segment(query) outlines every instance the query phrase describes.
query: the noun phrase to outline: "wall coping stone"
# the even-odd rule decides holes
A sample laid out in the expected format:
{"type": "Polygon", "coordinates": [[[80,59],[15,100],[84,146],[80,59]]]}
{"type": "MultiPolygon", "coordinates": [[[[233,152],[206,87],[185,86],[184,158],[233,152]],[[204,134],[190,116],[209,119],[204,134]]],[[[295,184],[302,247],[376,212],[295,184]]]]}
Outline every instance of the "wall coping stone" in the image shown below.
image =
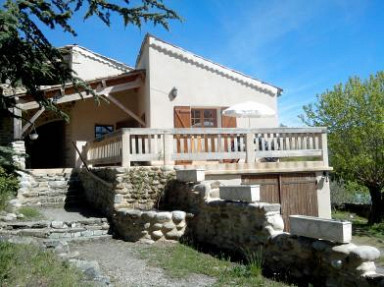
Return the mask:
{"type": "Polygon", "coordinates": [[[246,202],[250,203],[255,202],[260,200],[260,186],[258,185],[229,185],[225,186],[219,186],[219,188],[220,198],[224,200],[235,201],[246,202]]]}
{"type": "Polygon", "coordinates": [[[181,170],[176,170],[176,179],[181,182],[192,182],[196,183],[201,182],[205,180],[205,170],[203,169],[179,169],[181,170]]]}
{"type": "Polygon", "coordinates": [[[350,243],[352,239],[352,226],[351,222],[347,221],[341,221],[330,219],[321,218],[312,216],[296,215],[290,215],[291,230],[291,234],[301,236],[318,239],[333,241],[340,243],[350,243]]]}

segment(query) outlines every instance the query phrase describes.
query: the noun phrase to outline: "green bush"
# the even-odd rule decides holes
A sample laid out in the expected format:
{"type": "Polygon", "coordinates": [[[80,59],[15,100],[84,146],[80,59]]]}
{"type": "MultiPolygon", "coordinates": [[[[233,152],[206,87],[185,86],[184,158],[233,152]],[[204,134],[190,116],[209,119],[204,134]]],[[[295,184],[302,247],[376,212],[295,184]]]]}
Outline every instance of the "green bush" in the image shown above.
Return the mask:
{"type": "Polygon", "coordinates": [[[8,173],[0,166],[0,210],[4,209],[6,205],[8,200],[12,197],[16,195],[18,186],[18,181],[17,177],[13,175],[8,173]]]}
{"type": "MultiPolygon", "coordinates": [[[[19,169],[17,165],[15,163],[13,157],[15,154],[14,150],[10,147],[6,146],[1,146],[0,144],[0,168],[1,168],[6,172],[9,174],[14,174],[15,171],[19,169]]],[[[21,156],[25,156],[27,155],[23,155],[21,156]]]]}
{"type": "Polygon", "coordinates": [[[362,204],[370,204],[370,197],[369,192],[367,188],[358,184],[354,182],[348,181],[339,181],[333,180],[330,182],[331,198],[331,202],[333,206],[341,205],[345,203],[362,204]]]}

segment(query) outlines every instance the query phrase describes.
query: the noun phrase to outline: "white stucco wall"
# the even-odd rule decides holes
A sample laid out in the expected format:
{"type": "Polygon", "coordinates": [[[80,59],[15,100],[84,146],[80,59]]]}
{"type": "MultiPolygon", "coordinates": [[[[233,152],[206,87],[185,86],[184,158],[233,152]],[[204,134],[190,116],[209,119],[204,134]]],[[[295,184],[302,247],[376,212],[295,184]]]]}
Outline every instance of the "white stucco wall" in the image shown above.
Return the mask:
{"type": "Polygon", "coordinates": [[[137,69],[142,69],[146,71],[146,75],[143,86],[141,86],[138,90],[138,110],[141,116],[144,112],[145,116],[146,127],[150,127],[150,121],[151,117],[150,112],[150,102],[151,104],[150,95],[150,85],[151,81],[150,76],[150,63],[149,50],[145,48],[142,52],[142,56],[136,66],[137,69]]]}
{"type": "MultiPolygon", "coordinates": [[[[99,106],[97,106],[92,98],[89,99],[77,101],[70,113],[70,121],[67,126],[66,139],[66,166],[74,166],[75,162],[76,152],[71,143],[72,141],[76,142],[81,141],[89,141],[95,138],[95,124],[104,125],[113,125],[115,131],[116,129],[116,123],[122,121],[132,119],[131,117],[118,107],[112,103],[105,103],[103,100],[99,106]]],[[[126,107],[138,114],[137,110],[138,106],[137,94],[133,91],[125,91],[113,96],[122,103],[126,107]]]]}
{"type": "MultiPolygon", "coordinates": [[[[202,59],[180,49],[150,37],[149,42],[144,48],[142,56],[147,57],[147,62],[142,67],[146,66],[147,70],[147,81],[150,80],[150,116],[147,117],[150,128],[170,128],[174,127],[174,106],[211,107],[209,108],[230,106],[245,101],[255,101],[267,105],[276,111],[276,116],[271,118],[255,119],[251,119],[250,123],[251,127],[261,127],[265,128],[278,126],[277,110],[277,97],[278,89],[273,87],[265,87],[261,84],[261,88],[252,86],[252,79],[247,83],[248,79],[239,74],[233,73],[224,68],[202,59]],[[175,87],[177,90],[177,96],[174,100],[170,100],[169,93],[175,87]],[[177,53],[183,55],[187,55],[187,59],[177,53]],[[269,89],[269,91],[262,91],[269,89]]],[[[249,119],[237,119],[237,127],[249,127],[249,119]]]]}
{"type": "Polygon", "coordinates": [[[95,79],[100,78],[119,75],[130,70],[132,70],[127,67],[123,67],[122,65],[114,63],[113,61],[101,56],[100,56],[80,47],[74,46],[72,49],[72,58],[71,60],[72,64],[72,68],[77,74],[81,78],[86,81],[95,79]]]}

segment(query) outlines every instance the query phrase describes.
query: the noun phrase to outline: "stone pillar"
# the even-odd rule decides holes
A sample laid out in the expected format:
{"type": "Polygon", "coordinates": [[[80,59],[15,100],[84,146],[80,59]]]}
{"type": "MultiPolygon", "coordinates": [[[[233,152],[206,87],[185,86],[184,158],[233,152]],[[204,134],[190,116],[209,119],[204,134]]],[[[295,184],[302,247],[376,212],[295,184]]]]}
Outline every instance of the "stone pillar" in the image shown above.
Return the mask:
{"type": "Polygon", "coordinates": [[[16,153],[13,155],[13,159],[16,165],[21,169],[25,169],[26,167],[26,159],[25,161],[26,153],[25,142],[22,140],[19,140],[11,142],[11,146],[13,150],[16,153]]]}
{"type": "Polygon", "coordinates": [[[316,172],[317,188],[318,213],[319,217],[331,219],[331,207],[330,194],[330,190],[328,174],[325,172],[326,173],[320,172],[316,172]]]}

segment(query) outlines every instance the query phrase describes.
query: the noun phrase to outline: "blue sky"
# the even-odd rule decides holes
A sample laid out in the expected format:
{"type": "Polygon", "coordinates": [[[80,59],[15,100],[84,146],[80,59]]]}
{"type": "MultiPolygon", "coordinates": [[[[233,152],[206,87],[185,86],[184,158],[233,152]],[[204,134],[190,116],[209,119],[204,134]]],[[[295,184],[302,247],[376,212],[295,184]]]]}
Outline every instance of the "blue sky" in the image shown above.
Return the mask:
{"type": "Polygon", "coordinates": [[[76,38],[57,31],[48,31],[48,38],[57,46],[75,43],[112,58],[133,66],[143,37],[148,32],[166,41],[221,64],[282,88],[284,92],[279,99],[279,114],[280,122],[292,127],[303,125],[297,116],[302,113],[302,106],[316,101],[316,95],[332,88],[335,84],[346,81],[350,75],[365,78],[384,68],[384,1],[378,0],[240,0],[164,0],[165,4],[174,9],[185,19],[182,23],[174,21],[170,22],[170,31],[148,25],[141,28],[131,27],[124,28],[121,19],[114,18],[111,28],[107,27],[94,18],[85,22],[79,17],[72,22],[78,33],[76,38]]]}

